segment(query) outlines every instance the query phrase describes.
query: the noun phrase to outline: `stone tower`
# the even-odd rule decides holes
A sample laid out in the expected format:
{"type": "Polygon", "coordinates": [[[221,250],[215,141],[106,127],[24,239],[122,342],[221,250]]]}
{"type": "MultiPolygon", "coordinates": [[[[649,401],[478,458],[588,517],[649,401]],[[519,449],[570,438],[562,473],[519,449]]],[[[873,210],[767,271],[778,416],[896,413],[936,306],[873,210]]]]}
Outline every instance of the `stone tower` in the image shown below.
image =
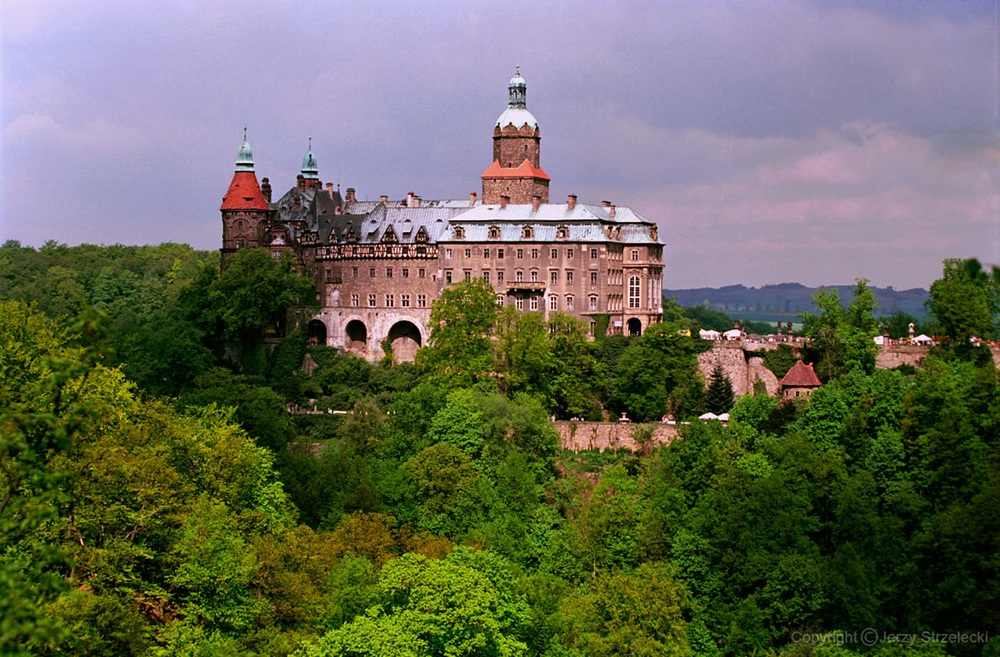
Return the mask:
{"type": "Polygon", "coordinates": [[[262,245],[264,228],[269,216],[269,203],[262,192],[255,175],[252,151],[244,130],[243,140],[236,159],[233,177],[220,207],[223,225],[223,245],[221,250],[224,264],[228,257],[238,249],[262,245]]]}
{"type": "Polygon", "coordinates": [[[537,121],[531,112],[526,109],[526,83],[518,67],[508,86],[508,106],[498,118],[493,130],[493,155],[491,165],[482,173],[483,199],[484,203],[499,203],[502,196],[508,196],[511,203],[529,204],[534,196],[539,196],[542,202],[548,202],[550,176],[540,167],[540,131],[537,121]]]}

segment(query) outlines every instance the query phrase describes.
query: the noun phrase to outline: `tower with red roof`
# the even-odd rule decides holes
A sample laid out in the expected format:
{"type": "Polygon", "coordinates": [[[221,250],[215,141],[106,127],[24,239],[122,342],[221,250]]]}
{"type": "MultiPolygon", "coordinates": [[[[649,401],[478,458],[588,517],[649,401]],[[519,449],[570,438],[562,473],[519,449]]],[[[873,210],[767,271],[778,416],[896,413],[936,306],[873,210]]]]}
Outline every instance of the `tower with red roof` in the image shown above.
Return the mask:
{"type": "Polygon", "coordinates": [[[243,140],[238,153],[233,176],[220,208],[223,225],[223,237],[222,256],[224,262],[229,255],[242,248],[255,247],[263,244],[264,234],[270,211],[270,204],[262,191],[255,174],[252,150],[244,128],[243,140]]]}
{"type": "Polygon", "coordinates": [[[507,196],[510,203],[527,205],[536,195],[544,203],[548,203],[550,178],[540,165],[540,130],[537,121],[531,112],[526,109],[526,83],[518,67],[508,86],[508,105],[495,122],[493,136],[493,160],[482,175],[483,202],[488,203],[499,203],[502,196],[507,196]]]}
{"type": "Polygon", "coordinates": [[[802,360],[798,360],[788,371],[780,382],[783,400],[794,399],[810,396],[814,390],[822,386],[822,382],[814,371],[812,364],[805,364],[802,360]]]}

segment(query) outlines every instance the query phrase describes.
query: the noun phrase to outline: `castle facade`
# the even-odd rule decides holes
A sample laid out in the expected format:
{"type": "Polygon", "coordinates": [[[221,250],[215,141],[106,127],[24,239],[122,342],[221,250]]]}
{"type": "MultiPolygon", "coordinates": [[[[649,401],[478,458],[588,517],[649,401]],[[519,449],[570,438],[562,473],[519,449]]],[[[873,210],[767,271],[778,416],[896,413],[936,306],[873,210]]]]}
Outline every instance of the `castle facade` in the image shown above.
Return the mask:
{"type": "Polygon", "coordinates": [[[275,258],[290,252],[302,269],[314,278],[321,307],[308,324],[310,339],[375,360],[384,356],[384,345],[390,345],[394,359],[411,361],[417,349],[428,341],[431,304],[449,284],[479,278],[494,288],[497,304],[528,312],[566,312],[584,320],[592,334],[639,334],[662,317],[663,247],[656,226],[631,208],[604,201],[598,204],[582,203],[572,193],[561,203],[549,202],[550,177],[540,165],[540,125],[526,106],[526,83],[518,70],[508,84],[508,105],[492,126],[492,163],[481,173],[481,199],[475,191],[462,199],[426,200],[411,192],[402,200],[359,200],[353,187],[343,194],[330,183],[323,185],[310,142],[295,186],[273,201],[269,178],[256,179],[251,147],[244,134],[231,183],[222,202],[222,263],[240,248],[267,248],[275,258]]]}

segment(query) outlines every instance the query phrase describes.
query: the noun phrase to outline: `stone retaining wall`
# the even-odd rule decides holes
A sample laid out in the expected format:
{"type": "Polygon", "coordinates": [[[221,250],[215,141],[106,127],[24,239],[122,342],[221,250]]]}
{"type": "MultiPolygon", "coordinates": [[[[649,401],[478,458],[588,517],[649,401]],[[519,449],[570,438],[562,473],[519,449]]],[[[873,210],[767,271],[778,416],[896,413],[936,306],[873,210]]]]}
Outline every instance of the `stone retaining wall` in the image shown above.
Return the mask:
{"type": "Polygon", "coordinates": [[[627,449],[631,451],[640,451],[640,446],[635,442],[634,433],[638,427],[653,426],[652,445],[668,444],[678,434],[676,425],[661,423],[646,425],[633,423],[570,421],[557,421],[553,423],[560,437],[561,446],[565,449],[573,451],[619,449],[627,449]]]}

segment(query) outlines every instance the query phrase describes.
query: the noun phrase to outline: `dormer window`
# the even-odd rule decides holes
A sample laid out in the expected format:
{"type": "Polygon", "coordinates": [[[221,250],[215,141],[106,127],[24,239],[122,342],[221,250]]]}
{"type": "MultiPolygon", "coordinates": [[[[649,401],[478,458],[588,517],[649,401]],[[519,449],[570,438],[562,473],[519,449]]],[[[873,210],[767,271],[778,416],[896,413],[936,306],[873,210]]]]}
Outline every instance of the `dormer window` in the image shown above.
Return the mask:
{"type": "Polygon", "coordinates": [[[426,243],[428,240],[427,232],[422,225],[418,230],[415,237],[415,241],[419,243],[426,243]]]}
{"type": "Polygon", "coordinates": [[[391,225],[386,228],[382,238],[382,242],[387,243],[394,243],[398,242],[398,240],[394,230],[391,225]]]}
{"type": "Polygon", "coordinates": [[[567,226],[562,225],[557,227],[556,234],[557,239],[567,239],[569,236],[569,231],[567,226]]]}
{"type": "Polygon", "coordinates": [[[488,229],[488,239],[500,239],[500,228],[495,225],[491,225],[488,229]]]}
{"type": "Polygon", "coordinates": [[[532,226],[524,226],[522,230],[522,239],[532,239],[534,236],[534,232],[532,226]]]}
{"type": "Polygon", "coordinates": [[[453,231],[454,239],[461,240],[465,239],[465,234],[464,227],[456,226],[453,231]]]}

